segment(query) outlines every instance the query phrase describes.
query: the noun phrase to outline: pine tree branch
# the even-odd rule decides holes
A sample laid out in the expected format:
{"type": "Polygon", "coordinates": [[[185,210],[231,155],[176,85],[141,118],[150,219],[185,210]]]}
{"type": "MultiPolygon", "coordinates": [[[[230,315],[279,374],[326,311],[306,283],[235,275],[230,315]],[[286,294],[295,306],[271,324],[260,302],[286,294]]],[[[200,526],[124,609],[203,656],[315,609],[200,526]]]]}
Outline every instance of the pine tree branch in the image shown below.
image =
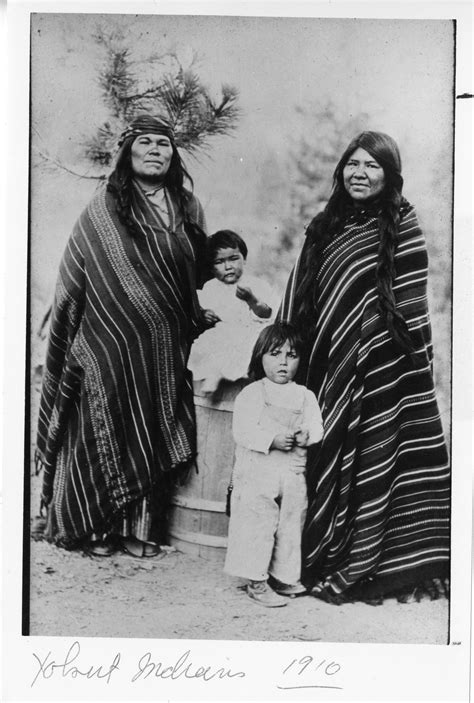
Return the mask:
{"type": "Polygon", "coordinates": [[[130,102],[136,102],[140,100],[147,99],[151,97],[157,97],[161,94],[162,88],[161,84],[158,86],[153,86],[140,92],[124,96],[124,98],[130,102]]]}
{"type": "MultiPolygon", "coordinates": [[[[135,59],[121,29],[98,26],[95,36],[96,42],[103,51],[103,62],[96,79],[109,115],[108,120],[98,127],[93,135],[83,138],[84,154],[91,163],[109,167],[113,159],[119,136],[127,124],[140,112],[163,115],[169,118],[175,130],[177,146],[192,155],[208,150],[212,137],[229,135],[236,127],[241,111],[237,108],[238,94],[236,90],[226,85],[222,86],[220,99],[213,100],[194,69],[198,56],[188,48],[182,58],[188,68],[184,69],[179,56],[176,52],[153,53],[144,60],[135,59]]],[[[45,152],[42,157],[55,161],[45,152]]]]}
{"type": "MultiPolygon", "coordinates": [[[[46,146],[42,147],[32,142],[32,149],[41,160],[47,165],[56,169],[62,170],[74,176],[82,179],[103,180],[106,178],[106,174],[95,175],[85,174],[81,174],[62,163],[62,161],[57,157],[51,155],[46,146]]],[[[45,145],[45,141],[41,134],[35,125],[32,123],[32,131],[35,133],[36,137],[41,144],[45,145]]]]}
{"type": "Polygon", "coordinates": [[[45,162],[49,165],[66,172],[76,177],[81,179],[100,180],[105,180],[107,175],[103,174],[97,175],[82,174],[77,172],[65,165],[58,159],[43,151],[39,148],[34,146],[33,148],[37,155],[45,162]]]}

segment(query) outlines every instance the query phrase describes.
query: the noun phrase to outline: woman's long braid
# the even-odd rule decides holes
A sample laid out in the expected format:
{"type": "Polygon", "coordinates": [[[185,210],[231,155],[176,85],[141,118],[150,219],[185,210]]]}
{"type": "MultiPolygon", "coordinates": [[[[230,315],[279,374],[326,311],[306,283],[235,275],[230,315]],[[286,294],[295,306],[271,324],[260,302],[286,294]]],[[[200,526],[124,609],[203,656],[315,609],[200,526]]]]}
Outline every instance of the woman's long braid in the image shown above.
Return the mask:
{"type": "Polygon", "coordinates": [[[378,307],[392,339],[409,356],[413,351],[413,346],[407,324],[402,314],[396,307],[396,301],[393,289],[393,284],[396,275],[395,256],[402,198],[401,194],[394,189],[385,202],[378,216],[380,241],[378,250],[376,270],[376,286],[378,297],[378,307]]]}
{"type": "Polygon", "coordinates": [[[127,229],[132,237],[138,234],[137,226],[131,215],[132,199],[132,193],[133,189],[130,165],[130,149],[132,140],[127,140],[130,142],[124,146],[118,158],[116,166],[108,178],[107,189],[114,195],[117,214],[120,221],[127,229]]]}
{"type": "Polygon", "coordinates": [[[325,209],[314,218],[307,228],[305,250],[301,263],[302,269],[302,278],[296,292],[295,313],[298,326],[310,336],[312,328],[317,325],[319,289],[316,276],[322,252],[343,225],[345,212],[345,198],[336,184],[335,190],[325,209]]]}
{"type": "Polygon", "coordinates": [[[121,222],[125,225],[132,236],[137,235],[137,225],[131,215],[132,197],[132,182],[130,178],[127,179],[121,178],[118,184],[118,188],[115,192],[117,199],[116,207],[118,216],[121,222]]]}
{"type": "Polygon", "coordinates": [[[311,224],[307,233],[306,247],[302,257],[301,266],[301,279],[296,291],[294,318],[294,322],[300,330],[305,330],[305,334],[311,336],[311,330],[316,324],[318,315],[317,304],[319,292],[316,275],[317,266],[323,246],[319,237],[310,231],[311,224]]]}
{"type": "Polygon", "coordinates": [[[378,300],[378,310],[395,345],[407,355],[412,357],[414,349],[409,329],[402,313],[397,307],[393,286],[396,276],[395,258],[401,214],[408,205],[402,196],[403,180],[401,173],[401,161],[398,147],[392,138],[382,133],[368,131],[363,132],[351,141],[338,163],[334,172],[332,193],[324,210],[314,218],[307,229],[305,245],[301,262],[300,281],[296,291],[295,306],[295,320],[301,328],[310,331],[317,321],[318,312],[318,289],[317,276],[323,250],[342,229],[349,214],[358,211],[346,189],[344,181],[344,169],[350,157],[359,147],[367,151],[384,170],[385,185],[379,197],[369,203],[360,203],[360,211],[370,210],[371,214],[378,217],[379,241],[375,274],[375,282],[378,300]]]}
{"type": "MultiPolygon", "coordinates": [[[[378,308],[393,341],[405,354],[412,355],[413,345],[407,324],[401,312],[397,309],[393,286],[396,274],[395,256],[400,215],[400,208],[404,200],[398,189],[394,188],[384,198],[378,217],[380,240],[377,256],[376,273],[376,287],[378,298],[378,308]]],[[[317,305],[318,291],[316,275],[322,251],[343,224],[345,217],[343,212],[347,207],[347,201],[338,194],[339,198],[328,205],[325,211],[313,220],[307,230],[306,252],[302,262],[302,277],[298,287],[295,313],[297,324],[311,335],[311,327],[316,324],[318,313],[317,305]]]]}

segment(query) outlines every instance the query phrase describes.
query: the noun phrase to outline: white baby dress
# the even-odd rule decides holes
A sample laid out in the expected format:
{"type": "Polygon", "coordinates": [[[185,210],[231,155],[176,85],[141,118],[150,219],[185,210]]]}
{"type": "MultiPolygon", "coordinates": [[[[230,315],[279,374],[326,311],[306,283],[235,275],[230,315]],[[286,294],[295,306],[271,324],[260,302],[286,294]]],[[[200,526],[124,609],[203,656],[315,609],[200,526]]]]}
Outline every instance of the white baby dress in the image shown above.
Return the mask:
{"type": "Polygon", "coordinates": [[[214,279],[207,282],[198,294],[201,308],[213,310],[221,319],[215,326],[201,334],[193,344],[188,365],[192,372],[194,381],[202,380],[217,373],[223,379],[231,381],[246,377],[252,349],[261,330],[273,321],[279,305],[279,299],[268,283],[245,272],[236,284],[230,284],[214,279]],[[250,309],[247,303],[236,296],[237,285],[250,288],[258,300],[271,307],[272,313],[269,318],[259,318],[250,309]]]}

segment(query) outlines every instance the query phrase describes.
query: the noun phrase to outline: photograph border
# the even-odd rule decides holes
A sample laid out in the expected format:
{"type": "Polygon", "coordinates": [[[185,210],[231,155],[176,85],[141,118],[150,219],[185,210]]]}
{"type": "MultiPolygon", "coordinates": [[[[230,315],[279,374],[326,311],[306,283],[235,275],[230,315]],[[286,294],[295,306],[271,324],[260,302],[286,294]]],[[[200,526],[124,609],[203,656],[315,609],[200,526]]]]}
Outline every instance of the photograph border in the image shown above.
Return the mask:
{"type": "MultiPolygon", "coordinates": [[[[309,655],[343,666],[345,673],[344,690],[327,700],[389,700],[383,696],[401,695],[396,700],[464,700],[468,689],[470,653],[470,605],[472,512],[471,499],[470,437],[472,430],[472,385],[470,355],[472,340],[472,244],[465,233],[472,231],[472,57],[472,4],[467,2],[411,3],[409,8],[403,3],[386,2],[382,11],[377,3],[291,3],[259,2],[252,4],[216,2],[135,3],[131,12],[130,3],[12,2],[8,9],[9,57],[16,76],[10,75],[8,99],[8,134],[7,231],[16,233],[5,242],[6,269],[4,371],[4,464],[5,492],[9,497],[4,506],[4,555],[18,554],[19,535],[24,548],[22,559],[4,565],[4,609],[5,677],[4,700],[291,700],[296,693],[278,687],[282,672],[292,659],[309,655]],[[200,662],[235,673],[245,671],[246,677],[217,677],[204,686],[197,680],[148,680],[125,686],[126,674],[119,680],[118,671],[106,684],[97,677],[85,680],[54,677],[33,690],[30,684],[39,657],[50,651],[60,660],[75,641],[70,638],[19,636],[19,623],[28,618],[24,601],[29,585],[24,575],[30,563],[26,535],[29,525],[29,489],[23,478],[21,447],[29,453],[29,427],[24,426],[25,400],[13,378],[24,377],[27,389],[30,382],[29,343],[24,321],[29,319],[29,279],[27,275],[29,190],[27,180],[29,157],[29,13],[34,12],[84,12],[96,14],[194,14],[266,16],[270,14],[291,17],[373,17],[381,14],[389,18],[424,17],[429,10],[429,18],[456,20],[454,109],[455,113],[453,166],[455,174],[453,210],[452,272],[451,463],[470,473],[453,479],[451,538],[456,565],[450,609],[450,645],[376,645],[325,643],[239,642],[164,640],[151,641],[93,638],[79,639],[84,662],[103,667],[104,675],[119,650],[125,672],[148,649],[160,660],[173,661],[187,651],[200,662]],[[444,671],[444,683],[431,673],[444,671]],[[23,500],[24,513],[18,510],[18,501],[23,500]],[[395,654],[400,664],[392,666],[395,654]]],[[[298,700],[312,700],[315,691],[298,690],[298,700]]]]}

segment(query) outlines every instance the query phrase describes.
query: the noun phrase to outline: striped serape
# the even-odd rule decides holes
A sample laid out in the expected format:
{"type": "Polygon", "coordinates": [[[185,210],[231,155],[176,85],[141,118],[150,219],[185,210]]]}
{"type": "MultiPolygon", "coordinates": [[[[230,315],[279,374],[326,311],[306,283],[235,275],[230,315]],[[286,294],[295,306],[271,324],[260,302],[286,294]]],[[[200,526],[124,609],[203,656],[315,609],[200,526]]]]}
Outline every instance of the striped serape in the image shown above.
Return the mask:
{"type": "Polygon", "coordinates": [[[49,506],[50,525],[57,541],[65,546],[94,533],[103,533],[123,516],[124,510],[150,494],[160,497],[194,455],[196,446],[192,380],[186,365],[190,347],[199,322],[196,291],[197,262],[202,255],[205,223],[201,205],[189,192],[186,223],[169,193],[170,221],[168,228],[138,186],[134,184],[131,212],[139,231],[132,236],[118,218],[114,196],[103,187],[94,197],[80,217],[69,240],[60,267],[55,296],[39,416],[37,452],[44,469],[42,500],[49,506]]]}
{"type": "MultiPolygon", "coordinates": [[[[450,518],[450,475],[447,451],[434,391],[431,333],[427,302],[427,256],[425,242],[412,207],[405,200],[396,248],[394,291],[398,307],[407,322],[415,350],[411,359],[394,345],[378,310],[375,272],[379,242],[377,217],[369,212],[349,215],[344,228],[323,250],[316,275],[318,318],[302,373],[304,382],[317,396],[324,418],[324,436],[320,447],[309,454],[307,479],[309,506],[303,537],[303,581],[331,597],[376,597],[449,574],[450,518]]],[[[283,321],[295,319],[306,244],[288,282],[281,313],[283,321]]]]}

